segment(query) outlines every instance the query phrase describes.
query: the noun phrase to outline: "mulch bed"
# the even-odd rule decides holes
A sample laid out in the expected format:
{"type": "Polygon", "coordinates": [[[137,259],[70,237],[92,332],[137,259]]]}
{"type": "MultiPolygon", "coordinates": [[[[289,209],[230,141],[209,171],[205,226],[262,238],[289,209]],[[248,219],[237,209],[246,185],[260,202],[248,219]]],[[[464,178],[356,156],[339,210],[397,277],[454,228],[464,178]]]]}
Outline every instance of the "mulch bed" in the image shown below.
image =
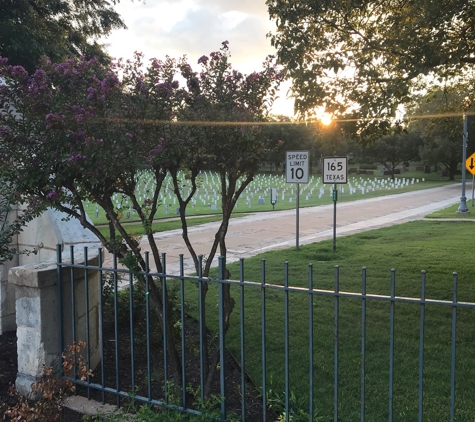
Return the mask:
{"type": "MultiPolygon", "coordinates": [[[[147,355],[145,331],[145,318],[144,309],[139,309],[134,318],[134,374],[135,394],[147,397],[148,386],[147,373],[147,355]]],[[[128,312],[119,312],[118,327],[119,338],[117,346],[120,389],[130,393],[134,390],[132,382],[131,357],[130,321],[128,312]]],[[[186,318],[185,325],[186,340],[185,361],[187,385],[191,385],[192,394],[197,394],[200,383],[199,341],[198,324],[193,318],[186,318]]],[[[151,387],[153,399],[164,400],[164,366],[162,340],[162,334],[157,322],[151,314],[151,331],[150,358],[152,377],[151,387]]],[[[104,386],[116,389],[116,362],[115,327],[111,301],[105,305],[104,320],[104,386]]],[[[226,400],[228,413],[241,415],[241,372],[240,367],[232,355],[227,350],[225,354],[226,370],[226,400]]],[[[262,399],[249,379],[246,388],[246,421],[262,421],[262,399]]],[[[211,388],[211,394],[216,395],[220,394],[219,371],[216,371],[211,388]]],[[[91,382],[101,384],[102,380],[100,364],[95,370],[91,382]]],[[[102,392],[90,389],[91,398],[102,402],[102,392]]],[[[116,405],[117,400],[114,394],[105,394],[105,402],[116,405]]],[[[168,381],[176,385],[180,383],[173,380],[170,367],[168,367],[169,376],[168,381]]],[[[276,420],[277,416],[268,411],[268,421],[276,420]]],[[[181,404],[180,397],[172,397],[173,403],[181,404]]],[[[84,396],[87,392],[83,387],[77,390],[84,396]]],[[[219,403],[214,408],[219,411],[219,403]]],[[[121,399],[122,404],[128,400],[121,399]]]]}
{"type": "MultiPolygon", "coordinates": [[[[11,405],[15,402],[8,394],[9,386],[15,382],[17,371],[16,332],[8,332],[0,336],[0,414],[4,413],[7,404],[11,405]]],[[[132,392],[131,355],[131,345],[128,321],[121,320],[119,324],[119,361],[121,390],[132,392]]],[[[226,351],[227,410],[237,415],[241,415],[241,398],[240,394],[241,372],[239,366],[230,353],[226,351]]],[[[106,315],[104,322],[105,372],[105,385],[112,388],[116,387],[114,321],[112,317],[106,315]]],[[[193,320],[187,318],[186,329],[189,345],[186,351],[186,362],[187,382],[191,383],[195,392],[199,382],[199,354],[196,349],[197,325],[193,320]]],[[[147,396],[147,357],[144,337],[139,333],[134,339],[135,384],[137,389],[135,393],[147,396]]],[[[153,398],[163,400],[163,356],[160,337],[154,333],[155,343],[151,344],[152,384],[153,398]]],[[[262,400],[250,382],[247,386],[246,403],[246,421],[262,421],[262,400]]],[[[68,409],[63,409],[59,420],[74,422],[82,420],[83,415],[68,409]]],[[[212,394],[219,394],[219,372],[217,370],[212,388],[212,394]]],[[[101,380],[100,365],[95,370],[92,382],[100,384],[101,380]]],[[[91,398],[101,402],[102,398],[101,393],[91,389],[91,398]]],[[[106,394],[106,402],[116,405],[116,397],[111,394],[106,394]]],[[[275,420],[276,416],[268,411],[268,421],[275,420]]],[[[80,387],[77,394],[85,396],[86,390],[80,387]]],[[[138,331],[141,323],[138,323],[138,331]]]]}

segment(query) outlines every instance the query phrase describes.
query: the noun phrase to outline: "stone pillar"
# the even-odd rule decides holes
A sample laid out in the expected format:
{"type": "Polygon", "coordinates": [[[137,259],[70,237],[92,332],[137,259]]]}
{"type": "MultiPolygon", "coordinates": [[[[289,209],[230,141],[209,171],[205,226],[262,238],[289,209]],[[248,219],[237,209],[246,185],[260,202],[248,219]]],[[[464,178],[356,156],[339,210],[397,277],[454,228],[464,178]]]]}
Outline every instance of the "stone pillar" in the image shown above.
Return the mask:
{"type": "MultiPolygon", "coordinates": [[[[71,268],[62,268],[63,344],[60,348],[59,299],[56,260],[44,263],[28,265],[12,268],[9,274],[9,282],[15,286],[18,363],[18,373],[15,385],[22,395],[27,395],[31,390],[31,384],[40,378],[43,372],[43,364],[48,367],[57,367],[59,362],[60,350],[64,350],[72,340],[72,298],[71,288],[73,284],[75,299],[75,311],[74,320],[76,335],[76,341],[85,340],[90,351],[90,365],[92,370],[99,362],[100,356],[99,319],[99,279],[97,270],[88,270],[88,285],[89,309],[86,310],[85,293],[85,269],[74,269],[74,279],[71,284],[71,268]],[[86,334],[86,311],[89,315],[89,339],[86,334]]],[[[88,265],[98,266],[97,248],[95,256],[92,249],[89,253],[88,265]]],[[[75,263],[80,264],[84,262],[83,250],[75,250],[75,263]]],[[[64,256],[63,262],[68,262],[69,257],[64,256]]]]}

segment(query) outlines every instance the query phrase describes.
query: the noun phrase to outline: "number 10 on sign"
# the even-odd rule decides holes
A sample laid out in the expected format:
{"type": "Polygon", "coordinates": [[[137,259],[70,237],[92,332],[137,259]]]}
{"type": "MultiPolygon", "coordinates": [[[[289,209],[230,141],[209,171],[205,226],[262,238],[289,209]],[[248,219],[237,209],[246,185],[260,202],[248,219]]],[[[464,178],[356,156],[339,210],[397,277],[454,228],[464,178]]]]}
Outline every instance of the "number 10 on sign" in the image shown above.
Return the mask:
{"type": "Polygon", "coordinates": [[[299,251],[299,198],[300,194],[299,187],[301,183],[308,183],[309,175],[309,163],[310,159],[309,155],[309,151],[286,151],[286,183],[297,183],[296,196],[296,250],[299,251]]]}

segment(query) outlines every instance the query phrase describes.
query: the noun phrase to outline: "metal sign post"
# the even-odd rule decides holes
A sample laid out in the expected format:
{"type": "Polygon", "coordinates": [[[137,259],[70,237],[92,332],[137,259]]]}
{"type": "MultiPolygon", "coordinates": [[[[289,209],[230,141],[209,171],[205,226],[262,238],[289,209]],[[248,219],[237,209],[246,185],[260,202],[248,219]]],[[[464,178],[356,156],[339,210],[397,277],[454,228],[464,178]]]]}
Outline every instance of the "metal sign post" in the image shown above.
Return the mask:
{"type": "Polygon", "coordinates": [[[333,218],[333,251],[335,254],[336,250],[336,210],[337,210],[336,206],[338,197],[338,193],[337,186],[335,183],[333,186],[332,198],[334,203],[333,218]]]}
{"type": "Polygon", "coordinates": [[[296,250],[299,251],[299,196],[300,194],[299,183],[308,183],[309,173],[309,162],[310,160],[308,151],[286,151],[286,183],[297,183],[296,210],[296,250]]]}
{"type": "MultiPolygon", "coordinates": [[[[466,162],[466,168],[473,174],[474,169],[472,156],[467,159],[466,156],[467,141],[468,137],[467,122],[467,117],[468,116],[464,115],[463,136],[463,144],[462,159],[462,163],[466,162]]],[[[466,187],[466,173],[462,167],[462,194],[460,198],[460,204],[458,208],[457,213],[469,213],[466,203],[465,189],[466,187]]]]}
{"type": "Polygon", "coordinates": [[[270,193],[270,202],[272,205],[274,210],[275,205],[277,202],[277,189],[275,188],[271,188],[270,193]]]}
{"type": "Polygon", "coordinates": [[[324,184],[333,184],[332,198],[334,203],[333,218],[333,252],[336,252],[336,207],[338,196],[337,184],[346,184],[348,179],[347,174],[347,157],[323,157],[323,171],[322,178],[324,184]]]}

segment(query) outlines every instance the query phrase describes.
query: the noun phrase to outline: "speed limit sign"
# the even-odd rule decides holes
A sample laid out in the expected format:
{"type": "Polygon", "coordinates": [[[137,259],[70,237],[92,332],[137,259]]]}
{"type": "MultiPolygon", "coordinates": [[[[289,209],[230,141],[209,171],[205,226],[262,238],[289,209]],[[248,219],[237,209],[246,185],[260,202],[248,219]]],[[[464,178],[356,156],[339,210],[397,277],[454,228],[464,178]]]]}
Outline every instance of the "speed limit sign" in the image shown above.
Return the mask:
{"type": "Polygon", "coordinates": [[[309,162],[310,160],[308,151],[286,151],[286,183],[308,183],[309,167],[309,162]]]}

